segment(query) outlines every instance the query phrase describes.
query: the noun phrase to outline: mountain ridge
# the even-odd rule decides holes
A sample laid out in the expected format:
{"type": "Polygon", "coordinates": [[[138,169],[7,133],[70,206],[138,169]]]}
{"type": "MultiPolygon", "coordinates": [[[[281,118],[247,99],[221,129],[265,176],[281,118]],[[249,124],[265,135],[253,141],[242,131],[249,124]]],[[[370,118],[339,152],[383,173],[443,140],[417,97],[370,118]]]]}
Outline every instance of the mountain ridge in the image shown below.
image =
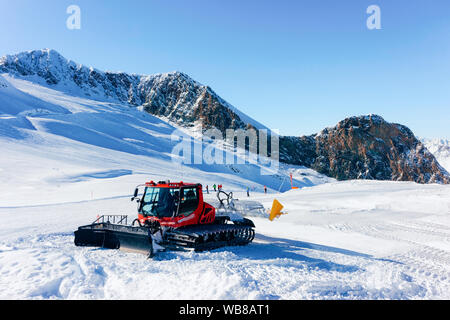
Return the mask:
{"type": "Polygon", "coordinates": [[[101,71],[95,68],[78,64],[65,58],[55,50],[49,49],[43,49],[24,52],[0,58],[0,72],[8,73],[25,78],[31,78],[35,81],[42,79],[41,84],[54,87],[69,93],[82,94],[87,97],[95,99],[105,99],[128,104],[134,107],[143,106],[145,111],[158,116],[163,116],[176,123],[192,124],[200,119],[206,130],[214,125],[223,132],[226,128],[241,129],[251,127],[259,129],[268,129],[263,125],[249,117],[217,95],[211,88],[194,80],[184,73],[179,71],[152,75],[140,75],[121,72],[101,71]],[[221,117],[215,117],[218,113],[221,117]]]}
{"type": "MultiPolygon", "coordinates": [[[[102,101],[110,101],[138,108],[152,115],[169,120],[184,127],[193,127],[200,123],[203,129],[218,128],[223,134],[228,129],[266,129],[271,132],[268,128],[243,113],[220,97],[208,86],[201,84],[182,72],[178,71],[153,75],[140,75],[121,72],[101,71],[92,67],[87,67],[66,59],[55,50],[45,49],[24,52],[0,58],[0,73],[7,73],[15,77],[35,82],[53,89],[102,101]]],[[[280,161],[289,164],[306,166],[337,180],[362,179],[411,181],[422,183],[450,183],[450,176],[434,157],[406,126],[387,122],[379,115],[367,115],[344,119],[334,127],[324,129],[316,135],[299,137],[279,136],[280,161]]]]}

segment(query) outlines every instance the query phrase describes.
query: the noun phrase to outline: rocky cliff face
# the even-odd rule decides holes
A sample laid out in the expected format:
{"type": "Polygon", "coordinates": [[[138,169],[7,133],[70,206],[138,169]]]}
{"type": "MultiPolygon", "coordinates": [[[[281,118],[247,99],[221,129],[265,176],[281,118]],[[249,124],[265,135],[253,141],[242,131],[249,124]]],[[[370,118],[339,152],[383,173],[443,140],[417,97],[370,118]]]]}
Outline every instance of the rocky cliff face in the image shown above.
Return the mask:
{"type": "Polygon", "coordinates": [[[414,181],[420,183],[450,183],[450,177],[446,170],[440,166],[436,159],[414,135],[406,126],[386,122],[382,117],[375,115],[347,118],[332,128],[328,128],[316,135],[305,137],[282,137],[280,144],[281,154],[284,162],[306,166],[326,175],[340,180],[355,179],[367,179],[405,181],[414,181]]]}

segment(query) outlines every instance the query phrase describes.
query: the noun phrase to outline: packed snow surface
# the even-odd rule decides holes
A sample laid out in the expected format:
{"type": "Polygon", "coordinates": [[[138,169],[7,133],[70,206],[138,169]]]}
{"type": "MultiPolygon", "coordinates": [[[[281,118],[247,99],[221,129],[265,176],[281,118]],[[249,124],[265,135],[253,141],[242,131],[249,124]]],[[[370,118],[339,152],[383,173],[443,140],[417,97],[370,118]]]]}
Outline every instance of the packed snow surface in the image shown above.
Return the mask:
{"type": "Polygon", "coordinates": [[[78,226],[90,223],[97,214],[127,213],[133,216],[136,206],[127,197],[38,206],[4,207],[0,209],[0,298],[9,299],[263,299],[450,299],[450,190],[448,186],[432,185],[421,186],[413,183],[351,181],[323,185],[288,192],[284,194],[253,194],[250,199],[260,201],[268,208],[275,197],[285,206],[287,214],[272,222],[264,218],[252,218],[256,225],[257,236],[253,243],[245,247],[229,247],[201,253],[189,252],[162,252],[151,260],[142,255],[102,249],[74,247],[73,232],[78,226]]]}
{"type": "MultiPolygon", "coordinates": [[[[450,299],[450,186],[395,182],[363,181],[336,182],[309,169],[283,166],[271,175],[261,175],[259,164],[231,165],[181,165],[172,161],[173,142],[171,136],[176,129],[172,124],[124,105],[92,100],[63,93],[3,74],[0,80],[0,227],[0,299],[450,299]],[[136,204],[129,201],[135,186],[149,180],[163,180],[199,182],[205,185],[222,184],[238,198],[262,203],[267,211],[276,197],[283,205],[285,214],[271,223],[266,217],[250,217],[256,224],[256,239],[249,246],[223,248],[207,252],[161,252],[151,260],[142,255],[97,248],[74,247],[74,232],[78,226],[89,224],[100,214],[121,214],[136,215],[136,204]],[[290,189],[289,173],[293,173],[293,184],[301,189],[280,193],[290,189]],[[269,187],[268,195],[262,192],[264,184],[269,187]],[[250,187],[250,198],[245,194],[250,187]]],[[[206,194],[206,201],[214,202],[214,194],[206,194]]]]}

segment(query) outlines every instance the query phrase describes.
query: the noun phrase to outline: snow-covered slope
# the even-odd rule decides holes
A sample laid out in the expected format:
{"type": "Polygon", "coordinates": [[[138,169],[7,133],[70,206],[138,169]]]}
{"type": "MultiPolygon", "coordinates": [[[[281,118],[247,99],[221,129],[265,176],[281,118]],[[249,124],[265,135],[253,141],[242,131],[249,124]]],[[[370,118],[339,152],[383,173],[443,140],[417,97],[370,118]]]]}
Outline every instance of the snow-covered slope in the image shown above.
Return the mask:
{"type": "Polygon", "coordinates": [[[1,102],[0,115],[29,115],[39,113],[54,113],[67,114],[71,112],[68,109],[46,101],[44,101],[32,95],[20,90],[13,86],[8,84],[4,77],[0,75],[0,100],[1,102]]]}
{"type": "MultiPolygon", "coordinates": [[[[0,146],[7,151],[0,159],[0,182],[1,186],[0,203],[5,202],[16,205],[59,203],[69,194],[84,189],[86,194],[95,198],[124,195],[124,190],[131,192],[134,186],[149,179],[162,179],[192,181],[211,185],[220,183],[232,190],[243,190],[249,187],[253,190],[262,190],[264,184],[273,190],[288,190],[290,185],[282,182],[287,178],[289,167],[285,167],[271,175],[261,175],[261,165],[257,164],[203,164],[179,165],[173,152],[178,142],[171,137],[178,128],[156,117],[125,105],[109,102],[103,102],[70,95],[29,81],[3,74],[0,81],[8,86],[0,87],[0,146]],[[121,181],[129,181],[128,188],[97,189],[94,184],[97,179],[114,179],[121,181]],[[21,197],[13,197],[19,190],[21,197]],[[92,182],[94,186],[88,186],[92,182]]],[[[332,180],[316,174],[308,174],[305,179],[295,180],[301,186],[310,186],[332,180]]],[[[197,149],[196,145],[205,150],[209,143],[196,139],[191,150],[197,149]]]]}
{"type": "Polygon", "coordinates": [[[450,172],[450,141],[449,141],[445,139],[422,139],[422,141],[426,147],[436,158],[441,165],[442,166],[449,172],[450,172]]]}
{"type": "MultiPolygon", "coordinates": [[[[276,195],[288,214],[273,222],[259,218],[252,218],[256,225],[257,237],[250,246],[224,248],[203,253],[185,252],[161,253],[150,261],[145,256],[117,251],[74,247],[73,232],[78,226],[91,222],[97,214],[129,213],[135,212],[135,205],[127,197],[90,201],[87,190],[72,190],[73,199],[85,196],[86,201],[45,206],[33,206],[0,208],[0,298],[5,299],[250,299],[450,299],[450,190],[448,185],[423,185],[407,182],[350,181],[327,184],[276,195]]],[[[261,201],[269,207],[275,195],[253,194],[251,199],[261,201]]],[[[100,180],[97,189],[115,188],[108,180],[100,180]]],[[[131,181],[122,180],[121,184],[126,190],[131,181]]]]}

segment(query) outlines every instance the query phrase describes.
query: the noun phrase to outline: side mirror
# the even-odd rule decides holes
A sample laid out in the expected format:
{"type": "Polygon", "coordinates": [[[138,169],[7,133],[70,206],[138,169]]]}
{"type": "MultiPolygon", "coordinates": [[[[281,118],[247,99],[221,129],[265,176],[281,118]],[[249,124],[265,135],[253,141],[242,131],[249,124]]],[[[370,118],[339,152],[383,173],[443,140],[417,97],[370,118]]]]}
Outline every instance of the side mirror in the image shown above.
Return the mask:
{"type": "Polygon", "coordinates": [[[131,197],[131,201],[133,201],[137,198],[139,190],[137,187],[134,192],[134,194],[132,198],[131,197]]]}

